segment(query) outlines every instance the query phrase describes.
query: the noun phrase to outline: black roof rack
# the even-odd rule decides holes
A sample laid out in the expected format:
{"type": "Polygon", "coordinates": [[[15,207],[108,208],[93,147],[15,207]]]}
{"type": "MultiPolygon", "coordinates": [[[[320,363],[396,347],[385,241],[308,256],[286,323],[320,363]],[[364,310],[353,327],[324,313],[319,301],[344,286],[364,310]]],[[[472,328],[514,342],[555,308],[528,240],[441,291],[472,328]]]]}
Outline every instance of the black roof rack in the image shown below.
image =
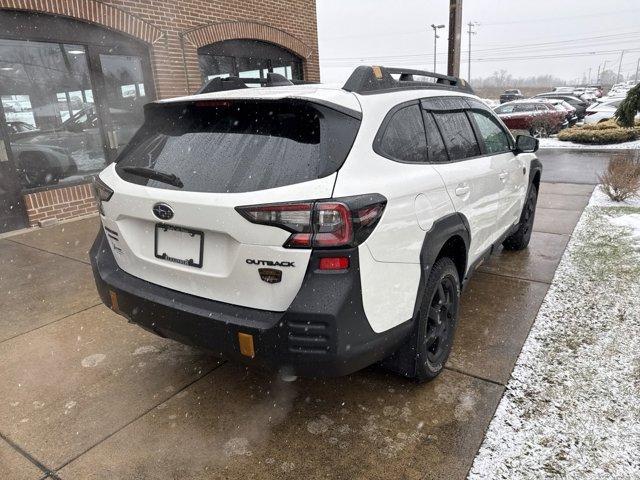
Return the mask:
{"type": "Polygon", "coordinates": [[[358,66],[343,86],[343,90],[361,94],[373,94],[406,89],[448,89],[473,94],[474,92],[470,85],[463,79],[431,72],[418,70],[377,66],[358,66]],[[430,78],[434,81],[416,80],[413,76],[430,78]],[[395,79],[392,75],[399,75],[399,79],[395,79]]]}
{"type": "Polygon", "coordinates": [[[210,80],[201,87],[196,93],[198,94],[249,88],[249,84],[255,85],[259,85],[263,87],[271,87],[292,85],[309,83],[304,81],[290,80],[280,74],[274,73],[267,73],[267,78],[248,78],[231,76],[223,78],[217,77],[210,80]]]}

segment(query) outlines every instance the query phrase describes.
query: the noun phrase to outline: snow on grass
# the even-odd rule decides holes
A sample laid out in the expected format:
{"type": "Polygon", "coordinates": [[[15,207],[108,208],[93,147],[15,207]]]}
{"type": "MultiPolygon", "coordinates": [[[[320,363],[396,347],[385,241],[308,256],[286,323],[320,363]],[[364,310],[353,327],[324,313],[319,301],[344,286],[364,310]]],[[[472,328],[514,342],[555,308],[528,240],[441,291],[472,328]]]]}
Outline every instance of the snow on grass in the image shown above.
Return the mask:
{"type": "Polygon", "coordinates": [[[570,478],[575,479],[640,479],[640,238],[636,237],[640,215],[640,204],[616,204],[609,201],[597,190],[578,224],[516,365],[469,475],[470,479],[570,478]]]}
{"type": "Polygon", "coordinates": [[[610,199],[602,190],[599,185],[594,191],[591,199],[590,200],[590,205],[598,207],[640,207],[640,196],[632,197],[628,199],[623,202],[616,202],[610,199]]]}
{"type": "Polygon", "coordinates": [[[636,213],[613,218],[611,222],[615,225],[626,227],[628,227],[631,231],[632,236],[637,240],[640,240],[640,214],[636,213]]]}
{"type": "Polygon", "coordinates": [[[546,148],[561,149],[597,150],[617,150],[636,149],[640,149],[640,140],[636,140],[632,141],[613,144],[593,145],[576,143],[568,141],[562,141],[555,137],[550,137],[548,138],[540,138],[539,147],[542,149],[546,148]]]}

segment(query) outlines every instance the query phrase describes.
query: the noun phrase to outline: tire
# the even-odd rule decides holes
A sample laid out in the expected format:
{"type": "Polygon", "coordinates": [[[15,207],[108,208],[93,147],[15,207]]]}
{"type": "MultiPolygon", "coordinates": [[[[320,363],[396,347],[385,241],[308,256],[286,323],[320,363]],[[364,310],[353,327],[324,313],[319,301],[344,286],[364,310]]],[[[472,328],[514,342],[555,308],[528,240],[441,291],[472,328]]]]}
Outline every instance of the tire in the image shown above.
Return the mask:
{"type": "Polygon", "coordinates": [[[523,208],[517,230],[503,241],[504,249],[513,251],[518,250],[522,250],[528,246],[533,228],[533,226],[537,201],[537,190],[536,185],[532,184],[523,208]]]}
{"type": "Polygon", "coordinates": [[[23,182],[25,186],[31,188],[44,186],[48,184],[49,174],[49,167],[45,157],[35,152],[26,152],[21,155],[20,160],[23,182]]]}
{"type": "Polygon", "coordinates": [[[533,127],[530,131],[530,135],[535,138],[544,138],[548,137],[548,133],[546,128],[543,126],[536,126],[538,127],[533,127]]]}
{"type": "Polygon", "coordinates": [[[450,354],[459,310],[460,290],[460,279],[456,266],[450,258],[445,257],[440,259],[433,265],[425,288],[425,292],[417,315],[416,330],[414,337],[417,342],[415,346],[415,370],[414,379],[419,382],[432,380],[440,374],[450,354]]]}

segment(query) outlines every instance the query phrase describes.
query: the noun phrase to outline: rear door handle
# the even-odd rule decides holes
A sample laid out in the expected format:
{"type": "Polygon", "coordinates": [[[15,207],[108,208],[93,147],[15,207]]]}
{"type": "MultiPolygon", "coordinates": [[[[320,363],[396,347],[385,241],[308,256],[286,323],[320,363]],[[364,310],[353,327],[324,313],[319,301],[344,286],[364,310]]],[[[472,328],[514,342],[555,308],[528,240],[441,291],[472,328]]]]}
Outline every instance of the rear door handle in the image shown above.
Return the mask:
{"type": "Polygon", "coordinates": [[[470,187],[466,184],[459,184],[455,190],[455,194],[460,197],[462,197],[466,195],[470,192],[470,187]]]}
{"type": "Polygon", "coordinates": [[[499,177],[501,181],[505,181],[509,175],[508,172],[504,171],[502,171],[499,175],[499,177]]]}

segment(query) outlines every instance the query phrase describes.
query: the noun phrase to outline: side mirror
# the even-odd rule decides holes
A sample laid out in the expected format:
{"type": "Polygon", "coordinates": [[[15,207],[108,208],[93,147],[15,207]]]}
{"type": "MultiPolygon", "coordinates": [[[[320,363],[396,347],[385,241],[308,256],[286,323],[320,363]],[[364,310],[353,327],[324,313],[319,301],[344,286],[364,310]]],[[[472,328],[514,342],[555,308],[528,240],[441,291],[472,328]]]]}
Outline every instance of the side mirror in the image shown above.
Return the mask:
{"type": "Polygon", "coordinates": [[[533,153],[537,151],[539,147],[539,140],[535,138],[528,135],[518,135],[516,138],[516,144],[515,148],[516,154],[523,153],[533,153]]]}

